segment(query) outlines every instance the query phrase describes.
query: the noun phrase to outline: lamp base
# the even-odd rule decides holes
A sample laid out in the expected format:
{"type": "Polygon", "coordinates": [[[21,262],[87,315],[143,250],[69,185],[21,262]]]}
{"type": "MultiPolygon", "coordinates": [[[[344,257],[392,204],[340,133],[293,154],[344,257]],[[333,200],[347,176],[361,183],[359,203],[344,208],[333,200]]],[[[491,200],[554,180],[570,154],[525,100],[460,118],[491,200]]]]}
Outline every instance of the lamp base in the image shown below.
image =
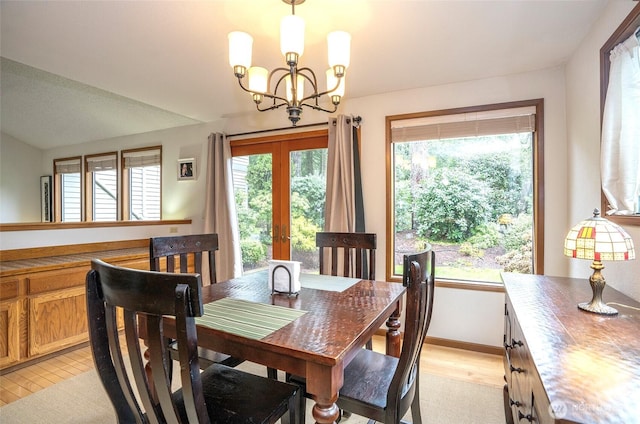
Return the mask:
{"type": "Polygon", "coordinates": [[[605,315],[617,315],[618,311],[614,308],[602,303],[592,301],[588,302],[579,303],[578,306],[579,309],[593,313],[605,315]]]}
{"type": "Polygon", "coordinates": [[[594,260],[591,267],[594,271],[589,280],[593,295],[591,301],[577,304],[579,309],[593,313],[605,315],[617,315],[618,311],[614,308],[607,305],[602,301],[602,293],[606,284],[606,282],[601,272],[604,267],[601,261],[597,260],[594,260]]]}

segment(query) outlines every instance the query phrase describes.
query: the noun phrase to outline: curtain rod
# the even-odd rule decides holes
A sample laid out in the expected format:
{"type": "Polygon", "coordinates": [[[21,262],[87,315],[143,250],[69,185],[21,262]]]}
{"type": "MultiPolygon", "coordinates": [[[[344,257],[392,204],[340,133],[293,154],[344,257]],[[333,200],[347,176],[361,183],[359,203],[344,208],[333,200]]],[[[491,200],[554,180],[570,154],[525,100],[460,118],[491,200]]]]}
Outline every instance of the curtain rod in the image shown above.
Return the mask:
{"type": "MultiPolygon", "coordinates": [[[[226,137],[233,137],[249,135],[278,131],[291,129],[296,128],[304,128],[311,127],[328,125],[328,122],[319,122],[315,123],[300,125],[293,127],[285,127],[253,131],[240,133],[231,134],[227,134],[226,137]]],[[[358,127],[362,120],[361,116],[353,117],[354,122],[358,127]]]]}

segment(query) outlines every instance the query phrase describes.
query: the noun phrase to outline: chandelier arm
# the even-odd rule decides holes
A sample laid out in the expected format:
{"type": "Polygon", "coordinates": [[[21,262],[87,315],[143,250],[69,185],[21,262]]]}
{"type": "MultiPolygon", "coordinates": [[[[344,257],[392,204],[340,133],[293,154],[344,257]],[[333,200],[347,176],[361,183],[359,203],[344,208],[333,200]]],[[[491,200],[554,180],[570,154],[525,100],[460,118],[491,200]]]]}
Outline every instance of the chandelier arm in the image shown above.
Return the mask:
{"type": "Polygon", "coordinates": [[[274,98],[274,102],[271,106],[264,108],[261,109],[259,104],[256,104],[256,106],[257,110],[261,112],[265,111],[274,110],[287,105],[287,103],[282,103],[276,104],[274,98]]]}
{"type": "Polygon", "coordinates": [[[337,106],[335,103],[333,110],[331,110],[323,108],[320,106],[312,104],[305,103],[301,103],[301,107],[303,106],[311,108],[315,110],[321,111],[329,113],[333,113],[337,111],[337,106]]]}
{"type": "Polygon", "coordinates": [[[303,98],[300,102],[302,103],[308,100],[321,97],[321,96],[326,95],[335,91],[339,88],[341,80],[345,76],[339,77],[335,77],[337,78],[337,82],[335,87],[329,90],[318,93],[316,76],[312,69],[306,67],[298,70],[298,74],[303,74],[307,79],[311,79],[302,71],[309,71],[313,78],[313,81],[309,80],[314,89],[314,93],[311,95],[303,98]]]}

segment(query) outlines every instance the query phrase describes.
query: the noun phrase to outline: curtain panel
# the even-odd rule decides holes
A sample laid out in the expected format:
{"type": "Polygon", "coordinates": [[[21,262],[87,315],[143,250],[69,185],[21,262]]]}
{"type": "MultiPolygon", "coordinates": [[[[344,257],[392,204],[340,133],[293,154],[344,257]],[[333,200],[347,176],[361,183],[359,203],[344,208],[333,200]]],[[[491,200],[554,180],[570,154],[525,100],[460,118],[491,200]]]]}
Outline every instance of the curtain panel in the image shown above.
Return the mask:
{"type": "Polygon", "coordinates": [[[631,215],[640,211],[640,44],[637,35],[633,35],[612,49],[610,56],[611,61],[609,82],[605,102],[602,127],[601,158],[602,189],[606,197],[609,207],[606,215],[631,215]]]}
{"type": "Polygon", "coordinates": [[[229,141],[222,133],[211,133],[208,139],[208,146],[205,208],[204,231],[208,233],[217,233],[219,240],[219,249],[216,261],[217,281],[224,281],[242,275],[240,241],[236,209],[233,188],[231,153],[229,141]]]}

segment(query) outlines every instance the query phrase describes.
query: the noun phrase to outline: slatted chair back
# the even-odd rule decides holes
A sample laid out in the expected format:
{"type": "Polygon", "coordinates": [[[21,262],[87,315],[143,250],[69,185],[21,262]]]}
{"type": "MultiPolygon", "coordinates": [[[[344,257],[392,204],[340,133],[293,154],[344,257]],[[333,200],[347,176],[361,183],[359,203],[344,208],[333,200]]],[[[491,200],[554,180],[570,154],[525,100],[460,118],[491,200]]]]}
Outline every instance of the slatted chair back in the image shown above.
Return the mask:
{"type": "Polygon", "coordinates": [[[194,274],[174,274],[135,270],[113,266],[94,258],[86,280],[86,293],[90,340],[96,369],[121,423],[185,422],[178,412],[182,407],[191,423],[210,423],[209,416],[205,404],[197,353],[197,338],[194,317],[202,314],[200,275],[194,274]],[[163,331],[163,318],[167,316],[175,317],[178,343],[182,347],[180,351],[180,362],[182,389],[182,404],[176,404],[171,388],[172,360],[167,349],[163,331]],[[148,354],[152,375],[147,379],[138,333],[138,317],[143,314],[146,319],[146,331],[149,344],[148,354]],[[120,343],[117,312],[118,307],[123,308],[125,347],[120,343]],[[131,371],[129,375],[125,363],[129,364],[131,371]],[[139,396],[139,401],[134,392],[134,388],[139,396]]]}
{"type": "Polygon", "coordinates": [[[371,280],[375,280],[375,260],[377,244],[377,236],[373,233],[320,232],[316,233],[316,245],[319,249],[319,270],[320,274],[367,279],[371,280]],[[326,255],[326,250],[330,252],[326,255]]]}
{"type": "MultiPolygon", "coordinates": [[[[403,411],[407,411],[418,394],[420,356],[432,316],[435,284],[435,254],[430,247],[426,251],[403,256],[403,283],[407,288],[406,302],[405,327],[400,358],[387,395],[387,410],[388,422],[394,422],[402,417],[403,411]]],[[[420,414],[419,407],[417,411],[412,409],[413,414],[420,414]]]]}
{"type": "Polygon", "coordinates": [[[213,233],[209,234],[185,235],[180,236],[156,237],[150,239],[150,270],[161,271],[161,259],[166,260],[166,272],[176,272],[176,259],[178,260],[179,272],[184,273],[188,272],[190,258],[192,258],[195,273],[202,274],[203,264],[203,257],[208,257],[209,269],[208,275],[210,283],[214,285],[217,281],[216,274],[215,252],[219,249],[218,238],[218,234],[213,233]]]}
{"type": "Polygon", "coordinates": [[[403,283],[406,287],[405,327],[400,357],[396,358],[373,351],[361,350],[358,354],[347,366],[344,373],[344,383],[341,389],[337,404],[342,410],[367,417],[378,422],[389,424],[398,424],[410,408],[414,424],[422,424],[419,397],[419,372],[420,356],[433,311],[435,258],[434,252],[429,248],[424,251],[404,256],[403,283]]]}

